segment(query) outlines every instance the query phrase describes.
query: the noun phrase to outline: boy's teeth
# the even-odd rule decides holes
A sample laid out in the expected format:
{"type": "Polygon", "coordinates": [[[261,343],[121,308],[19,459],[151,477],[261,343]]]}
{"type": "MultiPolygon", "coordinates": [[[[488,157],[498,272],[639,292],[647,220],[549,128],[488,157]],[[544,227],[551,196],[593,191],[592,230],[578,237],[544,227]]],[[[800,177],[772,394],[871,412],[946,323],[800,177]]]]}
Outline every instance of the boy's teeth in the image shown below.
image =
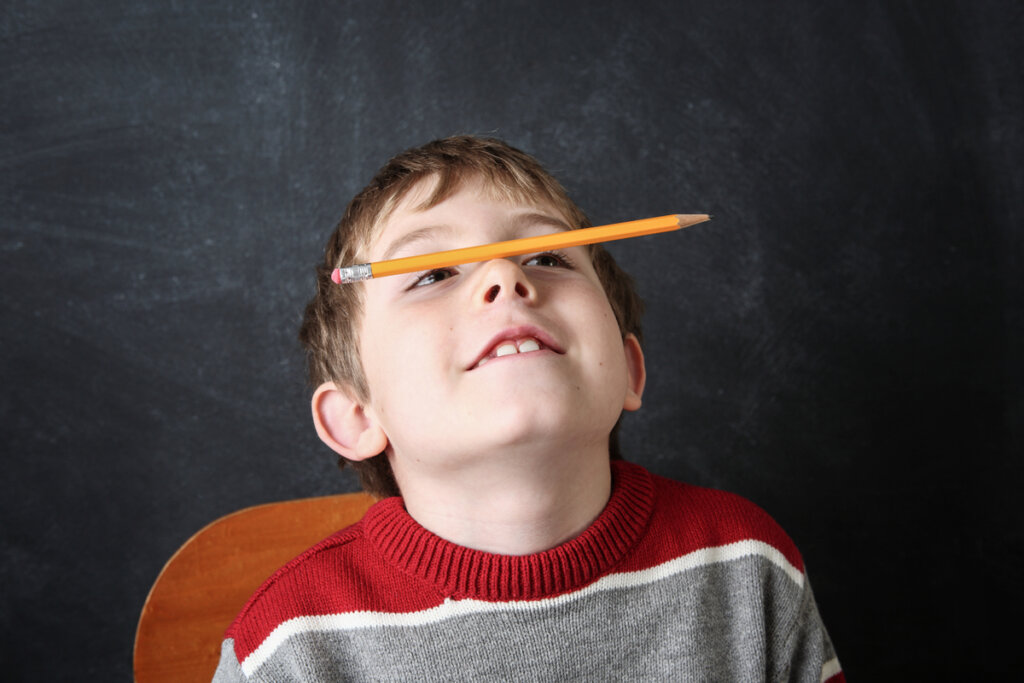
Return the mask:
{"type": "Polygon", "coordinates": [[[520,353],[532,352],[541,350],[541,346],[540,342],[532,338],[525,338],[517,342],[513,341],[505,341],[498,345],[490,355],[480,360],[476,367],[482,366],[491,358],[495,358],[520,353]]]}
{"type": "Polygon", "coordinates": [[[500,357],[517,353],[518,352],[517,348],[515,344],[510,342],[506,342],[498,346],[495,350],[495,357],[500,357]]]}
{"type": "Polygon", "coordinates": [[[540,345],[536,340],[528,339],[519,344],[518,351],[521,352],[527,352],[536,351],[540,350],[540,345]]]}

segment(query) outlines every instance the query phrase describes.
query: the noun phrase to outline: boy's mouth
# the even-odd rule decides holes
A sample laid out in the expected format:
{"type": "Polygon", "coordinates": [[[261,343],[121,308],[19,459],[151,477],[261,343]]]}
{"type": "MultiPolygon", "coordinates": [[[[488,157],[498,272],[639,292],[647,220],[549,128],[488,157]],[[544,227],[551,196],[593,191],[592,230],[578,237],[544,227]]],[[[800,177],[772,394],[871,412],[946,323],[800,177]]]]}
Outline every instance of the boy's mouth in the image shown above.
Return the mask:
{"type": "Polygon", "coordinates": [[[481,367],[491,360],[509,355],[535,352],[545,350],[550,350],[560,354],[565,353],[546,334],[535,328],[530,329],[508,330],[496,336],[488,345],[485,351],[468,369],[472,370],[481,367]]]}

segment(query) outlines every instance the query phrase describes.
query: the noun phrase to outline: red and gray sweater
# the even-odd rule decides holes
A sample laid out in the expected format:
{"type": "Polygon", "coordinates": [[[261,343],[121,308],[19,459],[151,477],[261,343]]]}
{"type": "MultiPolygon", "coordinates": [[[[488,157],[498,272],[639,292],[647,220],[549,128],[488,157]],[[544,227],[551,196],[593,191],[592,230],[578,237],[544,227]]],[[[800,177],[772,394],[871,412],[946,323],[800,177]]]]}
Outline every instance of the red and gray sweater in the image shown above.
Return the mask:
{"type": "Polygon", "coordinates": [[[613,463],[613,491],[605,510],[581,536],[548,551],[528,556],[495,555],[454,545],[425,530],[406,513],[399,497],[384,500],[369,509],[362,521],[329,537],[279,570],[253,596],[227,632],[215,681],[472,680],[757,680],[843,681],[843,674],[817,610],[798,550],[777,524],[757,506],[735,495],[673,482],[621,461],[613,463]]]}

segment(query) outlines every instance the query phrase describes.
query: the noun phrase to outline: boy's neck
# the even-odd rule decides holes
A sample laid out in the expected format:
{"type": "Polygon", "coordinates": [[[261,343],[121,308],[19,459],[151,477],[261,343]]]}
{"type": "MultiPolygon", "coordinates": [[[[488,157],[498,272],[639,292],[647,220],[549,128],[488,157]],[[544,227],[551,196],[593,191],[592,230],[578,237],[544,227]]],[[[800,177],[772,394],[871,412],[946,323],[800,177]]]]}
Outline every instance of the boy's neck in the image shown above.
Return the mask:
{"type": "Polygon", "coordinates": [[[577,537],[598,517],[609,499],[611,490],[611,469],[606,448],[603,457],[567,458],[546,459],[548,466],[541,466],[536,458],[500,459],[488,462],[488,466],[443,472],[436,476],[423,476],[422,472],[412,479],[417,485],[403,487],[403,498],[407,512],[422,526],[444,539],[462,546],[491,553],[510,555],[527,555],[547,550],[577,537]],[[560,463],[552,468],[551,462],[560,463]]]}

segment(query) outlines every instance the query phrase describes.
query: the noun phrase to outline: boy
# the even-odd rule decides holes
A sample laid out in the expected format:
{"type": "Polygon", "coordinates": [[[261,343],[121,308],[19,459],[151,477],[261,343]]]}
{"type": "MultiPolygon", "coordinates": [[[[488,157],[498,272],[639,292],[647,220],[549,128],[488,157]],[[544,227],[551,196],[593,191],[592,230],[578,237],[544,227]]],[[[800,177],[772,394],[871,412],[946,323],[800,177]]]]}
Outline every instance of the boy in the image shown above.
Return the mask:
{"type": "Polygon", "coordinates": [[[226,634],[216,681],[369,680],[842,680],[842,673],[818,615],[798,551],[763,511],[736,496],[667,481],[617,458],[616,428],[622,411],[639,409],[645,380],[639,320],[641,305],[629,279],[599,244],[336,286],[329,276],[335,267],[586,227],[586,217],[534,159],[496,140],[457,136],[410,150],[390,161],[351,203],[328,245],[301,332],[314,384],[313,415],[319,438],[357,469],[365,488],[382,498],[359,523],[328,538],[280,570],[253,597],[226,634]]]}

